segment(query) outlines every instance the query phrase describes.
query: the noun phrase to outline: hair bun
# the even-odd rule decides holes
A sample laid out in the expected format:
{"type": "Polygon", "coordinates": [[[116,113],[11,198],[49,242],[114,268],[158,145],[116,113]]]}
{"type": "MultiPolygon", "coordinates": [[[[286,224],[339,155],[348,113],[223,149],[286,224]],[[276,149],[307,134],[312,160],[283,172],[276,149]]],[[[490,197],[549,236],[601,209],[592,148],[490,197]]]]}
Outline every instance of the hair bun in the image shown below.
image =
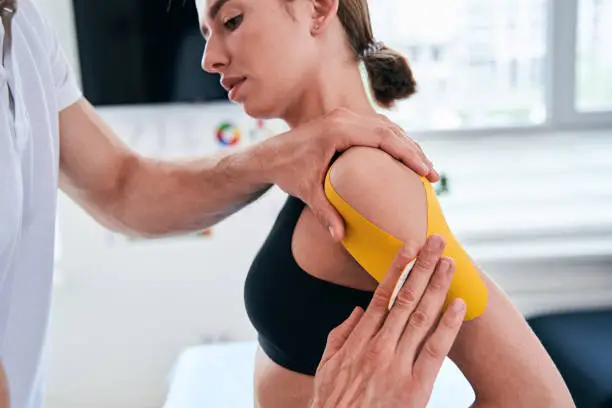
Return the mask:
{"type": "Polygon", "coordinates": [[[369,45],[361,54],[361,58],[364,62],[367,71],[369,76],[371,87],[375,98],[380,105],[385,108],[391,108],[396,100],[405,99],[417,92],[417,85],[410,67],[405,57],[393,50],[379,43],[373,43],[375,46],[369,45]]]}

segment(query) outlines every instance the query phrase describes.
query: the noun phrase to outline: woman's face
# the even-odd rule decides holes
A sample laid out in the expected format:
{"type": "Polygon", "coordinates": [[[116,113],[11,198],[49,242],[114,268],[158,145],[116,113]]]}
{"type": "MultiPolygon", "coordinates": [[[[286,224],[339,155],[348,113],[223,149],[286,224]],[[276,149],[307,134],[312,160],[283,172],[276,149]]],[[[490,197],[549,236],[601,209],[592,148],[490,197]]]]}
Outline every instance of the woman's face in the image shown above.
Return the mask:
{"type": "Polygon", "coordinates": [[[203,34],[208,39],[203,58],[203,69],[208,72],[220,74],[223,86],[228,90],[230,99],[243,105],[248,115],[260,118],[282,117],[290,105],[304,93],[318,63],[316,44],[312,35],[314,9],[312,0],[196,0],[203,3],[198,7],[203,34]]]}

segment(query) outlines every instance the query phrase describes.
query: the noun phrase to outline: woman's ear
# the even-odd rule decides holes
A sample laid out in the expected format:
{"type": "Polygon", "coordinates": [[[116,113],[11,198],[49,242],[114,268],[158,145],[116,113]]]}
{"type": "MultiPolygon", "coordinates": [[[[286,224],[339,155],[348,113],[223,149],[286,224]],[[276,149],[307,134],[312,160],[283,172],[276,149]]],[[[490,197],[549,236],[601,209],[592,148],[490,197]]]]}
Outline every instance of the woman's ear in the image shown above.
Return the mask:
{"type": "Polygon", "coordinates": [[[312,24],[311,31],[314,36],[320,33],[325,30],[325,29],[337,14],[340,0],[312,0],[313,5],[313,9],[312,24]]]}

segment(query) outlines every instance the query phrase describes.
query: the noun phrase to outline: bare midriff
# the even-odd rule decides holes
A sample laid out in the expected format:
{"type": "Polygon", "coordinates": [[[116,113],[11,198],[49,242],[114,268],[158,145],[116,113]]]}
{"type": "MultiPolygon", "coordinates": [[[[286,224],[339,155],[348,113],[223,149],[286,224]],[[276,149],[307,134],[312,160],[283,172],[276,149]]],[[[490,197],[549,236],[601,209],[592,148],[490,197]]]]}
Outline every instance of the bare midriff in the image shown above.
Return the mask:
{"type": "Polygon", "coordinates": [[[255,408],[308,408],[312,399],[314,377],[289,370],[273,362],[259,347],[256,357],[254,384],[255,408]]]}

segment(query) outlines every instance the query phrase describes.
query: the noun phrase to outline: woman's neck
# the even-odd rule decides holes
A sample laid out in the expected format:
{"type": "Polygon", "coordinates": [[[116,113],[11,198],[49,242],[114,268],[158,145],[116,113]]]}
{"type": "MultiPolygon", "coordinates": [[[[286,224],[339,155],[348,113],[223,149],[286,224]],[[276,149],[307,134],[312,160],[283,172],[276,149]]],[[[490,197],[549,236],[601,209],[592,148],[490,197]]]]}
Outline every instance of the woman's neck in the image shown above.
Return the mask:
{"type": "Polygon", "coordinates": [[[361,115],[375,115],[376,112],[369,99],[363,84],[359,67],[353,63],[338,64],[337,68],[328,68],[322,69],[312,77],[303,92],[285,112],[282,118],[292,129],[304,123],[326,114],[338,108],[345,108],[361,115]]]}

